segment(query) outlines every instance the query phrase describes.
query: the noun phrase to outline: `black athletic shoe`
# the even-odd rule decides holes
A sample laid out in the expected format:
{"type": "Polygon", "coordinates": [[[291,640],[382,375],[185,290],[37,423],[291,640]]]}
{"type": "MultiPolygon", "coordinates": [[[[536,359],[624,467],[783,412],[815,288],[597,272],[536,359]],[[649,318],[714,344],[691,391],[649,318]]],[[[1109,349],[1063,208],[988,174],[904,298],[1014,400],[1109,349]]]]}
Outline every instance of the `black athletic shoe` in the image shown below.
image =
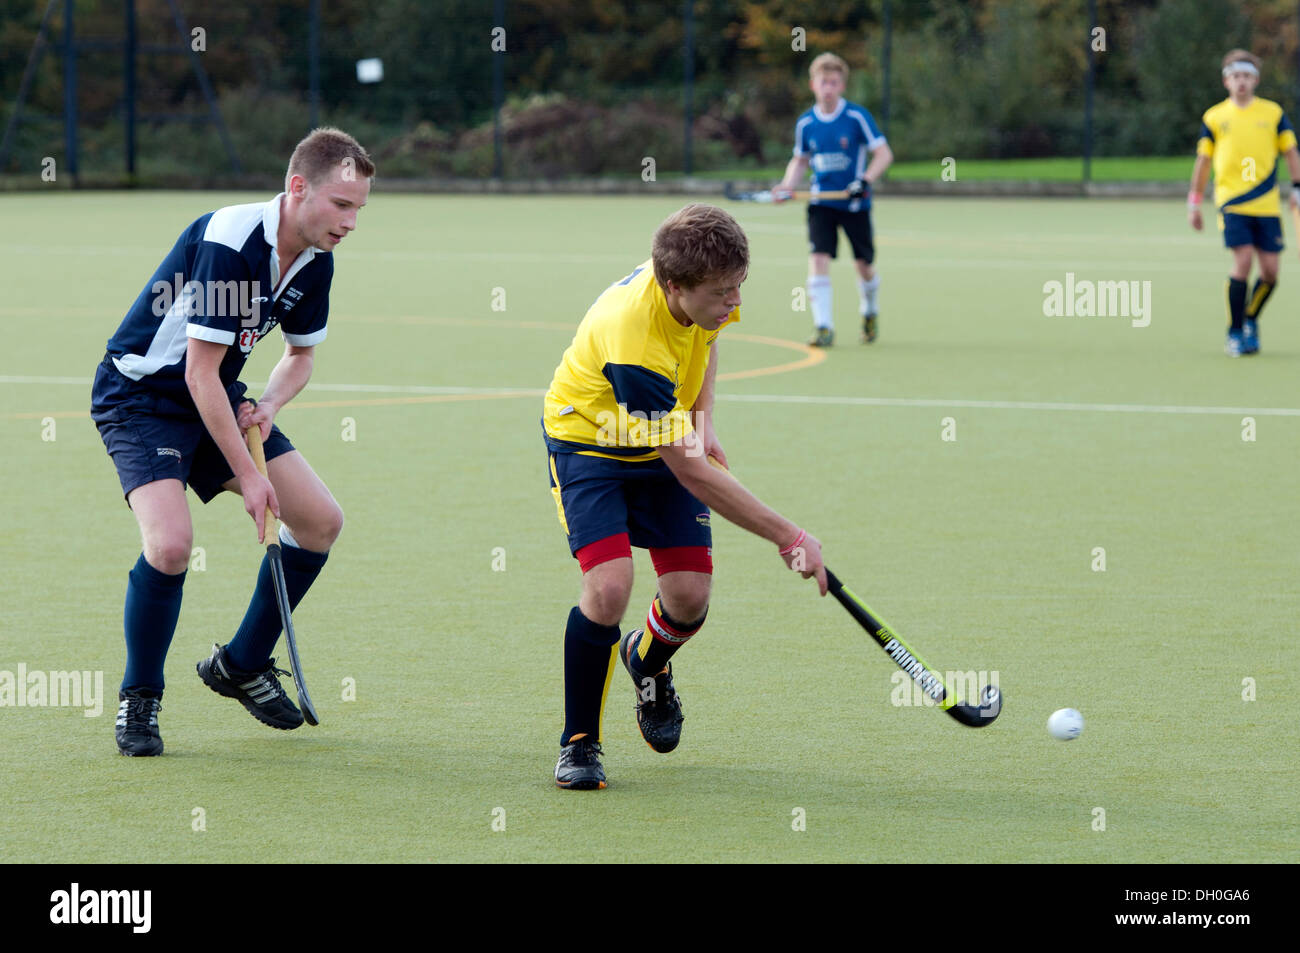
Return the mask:
{"type": "Polygon", "coordinates": [[[127,756],[157,756],[163,753],[163,744],[158,728],[157,715],[161,708],[161,694],[146,689],[119,691],[120,704],[116,720],[116,740],[120,754],[127,756]]]}
{"type": "Polygon", "coordinates": [[[878,331],[878,315],[874,313],[869,315],[864,315],[862,321],[862,325],[861,342],[871,344],[876,340],[878,331]]]}
{"type": "Polygon", "coordinates": [[[633,681],[637,697],[636,711],[638,724],[643,738],[651,748],[660,753],[668,753],[675,749],[680,741],[682,724],[684,720],[681,703],[673,685],[671,661],[662,672],[650,679],[638,677],[632,669],[628,659],[628,654],[632,644],[640,635],[643,630],[631,630],[623,636],[620,645],[620,657],[633,681]]]}
{"type": "Polygon", "coordinates": [[[225,649],[215,644],[212,655],[196,664],[199,677],[215,692],[224,696],[238,699],[251,714],[261,722],[277,729],[290,730],[303,725],[303,715],[281,686],[277,676],[291,673],[275,668],[273,658],[259,671],[247,672],[235,669],[230,663],[225,649]]]}
{"type": "Polygon", "coordinates": [[[807,342],[808,345],[813,347],[826,348],[833,346],[834,338],[834,333],[833,329],[825,328],[816,328],[813,335],[807,342]]]}
{"type": "Polygon", "coordinates": [[[592,790],[606,788],[606,777],[599,759],[602,749],[599,743],[584,737],[562,747],[555,771],[556,785],[561,788],[575,790],[592,790]]]}

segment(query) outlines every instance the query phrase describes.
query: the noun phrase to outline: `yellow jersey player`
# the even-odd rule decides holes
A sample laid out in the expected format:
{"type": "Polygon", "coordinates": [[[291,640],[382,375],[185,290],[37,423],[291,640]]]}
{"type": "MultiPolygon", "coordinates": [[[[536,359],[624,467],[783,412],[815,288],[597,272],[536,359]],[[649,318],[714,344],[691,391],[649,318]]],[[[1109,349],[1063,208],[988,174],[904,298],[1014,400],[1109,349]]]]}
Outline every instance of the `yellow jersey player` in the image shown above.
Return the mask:
{"type": "Polygon", "coordinates": [[[748,241],[735,219],[719,208],[695,203],[666,218],[654,236],[651,258],[605,290],[589,309],[556,370],[545,399],[543,420],[551,487],[568,544],[582,571],[582,595],[569,614],[564,637],[565,721],[555,779],[560,788],[584,790],[606,787],[600,747],[603,708],[616,657],[632,677],[640,733],[655,751],[670,752],[678,745],[683,719],[669,660],[703,626],[710,598],[712,569],[710,509],[775,545],[789,567],[817,580],[822,596],[827,582],[818,540],[762,503],[726,470],[726,457],[713,429],[712,416],[719,330],[739,318],[740,289],[749,268],[748,241]],[[620,636],[619,626],[629,602],[633,579],[632,546],[648,548],[658,577],[658,589],[643,626],[620,636]]]}
{"type": "Polygon", "coordinates": [[[1246,50],[1234,49],[1225,55],[1222,65],[1223,83],[1230,96],[1204,112],[1188,200],[1189,222],[1196,231],[1202,228],[1200,204],[1212,162],[1215,180],[1214,200],[1225,244],[1234,256],[1226,291],[1230,322],[1224,352],[1233,357],[1259,352],[1258,317],[1277,284],[1280,252],[1283,248],[1277,171],[1279,154],[1285,157],[1292,182],[1290,201],[1300,208],[1300,155],[1294,130],[1279,104],[1253,95],[1260,78],[1261,59],[1246,50]],[[1253,256],[1258,259],[1259,273],[1253,289],[1246,293],[1253,256]]]}

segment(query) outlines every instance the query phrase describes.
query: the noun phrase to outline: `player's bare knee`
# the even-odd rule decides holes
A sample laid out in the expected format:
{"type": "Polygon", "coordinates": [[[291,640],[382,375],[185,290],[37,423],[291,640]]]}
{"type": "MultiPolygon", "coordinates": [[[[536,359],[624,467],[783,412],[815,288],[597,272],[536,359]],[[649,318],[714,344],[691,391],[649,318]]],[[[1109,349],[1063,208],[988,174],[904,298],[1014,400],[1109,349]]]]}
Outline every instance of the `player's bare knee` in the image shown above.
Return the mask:
{"type": "Polygon", "coordinates": [[[660,592],[665,608],[672,617],[681,624],[687,625],[701,619],[705,614],[709,605],[711,586],[709,578],[705,576],[704,580],[693,580],[689,582],[675,584],[670,591],[666,589],[660,592]]]}
{"type": "Polygon", "coordinates": [[[605,574],[598,578],[584,577],[584,583],[581,608],[584,615],[593,622],[602,625],[617,625],[625,615],[631,592],[631,579],[615,574],[605,574]]]}
{"type": "Polygon", "coordinates": [[[624,617],[630,598],[630,587],[624,587],[614,581],[607,581],[592,592],[591,604],[600,617],[591,619],[603,625],[615,625],[624,617]]]}
{"type": "Polygon", "coordinates": [[[680,601],[668,610],[673,618],[684,625],[691,625],[704,617],[709,605],[707,594],[699,598],[688,601],[680,601]]]}
{"type": "Polygon", "coordinates": [[[187,536],[147,542],[144,548],[145,559],[153,568],[165,574],[175,575],[187,570],[192,553],[192,538],[187,536]]]}
{"type": "Polygon", "coordinates": [[[341,533],[344,523],[344,515],[342,509],[336,503],[332,503],[324,512],[320,519],[318,530],[322,539],[328,541],[328,546],[332,546],[341,533]]]}
{"type": "Polygon", "coordinates": [[[306,514],[300,514],[291,522],[286,519],[285,525],[295,544],[310,551],[321,552],[328,552],[336,541],[341,532],[343,524],[343,514],[341,509],[332,499],[306,514]]]}

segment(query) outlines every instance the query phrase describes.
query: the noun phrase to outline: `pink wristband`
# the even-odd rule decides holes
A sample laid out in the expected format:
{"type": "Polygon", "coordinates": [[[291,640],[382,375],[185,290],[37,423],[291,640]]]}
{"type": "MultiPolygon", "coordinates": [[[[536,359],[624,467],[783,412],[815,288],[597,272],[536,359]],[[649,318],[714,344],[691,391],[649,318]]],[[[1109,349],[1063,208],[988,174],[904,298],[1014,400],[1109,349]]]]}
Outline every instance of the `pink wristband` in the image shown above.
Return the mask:
{"type": "Polygon", "coordinates": [[[806,538],[806,533],[802,528],[794,541],[787,547],[779,551],[779,554],[783,556],[791,554],[795,550],[803,543],[806,538]]]}
{"type": "Polygon", "coordinates": [[[1193,191],[1189,191],[1187,198],[1188,204],[1194,206],[1199,206],[1203,200],[1201,194],[1193,191]]]}

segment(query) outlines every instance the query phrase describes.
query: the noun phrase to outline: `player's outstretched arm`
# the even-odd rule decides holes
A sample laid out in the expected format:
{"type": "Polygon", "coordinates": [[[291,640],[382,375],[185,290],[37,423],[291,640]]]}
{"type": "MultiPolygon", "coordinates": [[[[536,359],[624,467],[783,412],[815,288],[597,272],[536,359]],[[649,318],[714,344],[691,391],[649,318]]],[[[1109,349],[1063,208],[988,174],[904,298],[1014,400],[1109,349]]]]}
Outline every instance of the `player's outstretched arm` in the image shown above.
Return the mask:
{"type": "Polygon", "coordinates": [[[688,445],[658,446],[657,451],[681,484],[694,496],[711,509],[738,526],[773,543],[788,566],[807,578],[816,577],[821,596],[827,593],[826,573],[822,560],[820,542],[758,499],[728,472],[709,465],[693,432],[688,445]]]}

